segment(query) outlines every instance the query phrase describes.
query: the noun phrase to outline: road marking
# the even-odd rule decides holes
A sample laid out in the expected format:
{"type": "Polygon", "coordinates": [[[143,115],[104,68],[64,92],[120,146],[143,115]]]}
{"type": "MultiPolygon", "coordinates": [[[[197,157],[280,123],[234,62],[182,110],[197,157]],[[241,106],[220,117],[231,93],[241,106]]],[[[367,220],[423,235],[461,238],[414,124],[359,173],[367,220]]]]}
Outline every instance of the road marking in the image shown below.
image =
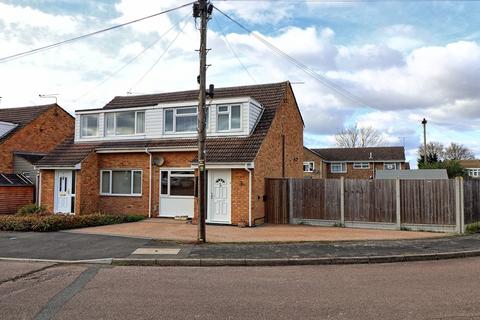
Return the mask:
{"type": "Polygon", "coordinates": [[[174,248],[138,248],[131,254],[136,255],[177,255],[180,251],[180,249],[174,248]]]}
{"type": "Polygon", "coordinates": [[[74,296],[83,289],[86,284],[97,274],[100,268],[99,266],[90,267],[81,273],[70,285],[65,288],[51,299],[36,316],[34,319],[37,320],[45,320],[52,319],[61,308],[67,302],[74,296]]]}

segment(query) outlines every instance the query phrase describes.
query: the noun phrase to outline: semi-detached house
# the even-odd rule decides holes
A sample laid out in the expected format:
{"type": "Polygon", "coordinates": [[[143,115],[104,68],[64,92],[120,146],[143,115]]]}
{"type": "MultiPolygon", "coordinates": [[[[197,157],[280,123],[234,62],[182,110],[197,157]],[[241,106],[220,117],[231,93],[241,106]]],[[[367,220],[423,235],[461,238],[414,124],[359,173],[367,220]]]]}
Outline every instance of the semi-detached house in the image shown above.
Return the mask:
{"type": "MultiPolygon", "coordinates": [[[[195,187],[197,172],[197,90],[157,94],[116,97],[103,108],[94,110],[80,110],[76,112],[75,137],[63,143],[40,161],[36,166],[41,169],[41,203],[56,213],[87,214],[97,212],[117,214],[132,213],[155,217],[187,216],[196,219],[195,187]]],[[[216,89],[214,98],[208,101],[206,154],[207,164],[207,222],[225,224],[258,224],[264,222],[265,178],[278,177],[302,178],[303,172],[302,166],[303,152],[303,132],[304,124],[290,82],[216,89]]]]}

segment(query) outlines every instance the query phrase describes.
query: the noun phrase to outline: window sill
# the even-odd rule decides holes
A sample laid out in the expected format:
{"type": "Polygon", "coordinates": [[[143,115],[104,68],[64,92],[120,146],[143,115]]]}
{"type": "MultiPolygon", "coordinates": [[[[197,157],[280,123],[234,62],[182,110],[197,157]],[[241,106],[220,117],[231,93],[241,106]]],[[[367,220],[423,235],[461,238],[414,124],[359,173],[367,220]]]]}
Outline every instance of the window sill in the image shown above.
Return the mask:
{"type": "Polygon", "coordinates": [[[196,197],[192,196],[178,196],[164,195],[159,196],[162,198],[175,199],[193,199],[196,197]]]}
{"type": "Polygon", "coordinates": [[[142,197],[142,194],[99,194],[100,196],[105,197],[138,197],[136,198],[142,197]]]}

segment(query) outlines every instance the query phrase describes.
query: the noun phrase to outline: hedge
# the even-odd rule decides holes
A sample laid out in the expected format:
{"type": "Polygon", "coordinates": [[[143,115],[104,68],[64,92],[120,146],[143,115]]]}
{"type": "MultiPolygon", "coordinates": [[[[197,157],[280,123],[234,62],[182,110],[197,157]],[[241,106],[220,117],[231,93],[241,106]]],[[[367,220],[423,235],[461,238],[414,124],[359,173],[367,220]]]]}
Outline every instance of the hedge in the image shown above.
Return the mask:
{"type": "Polygon", "coordinates": [[[0,231],[21,231],[48,232],[71,229],[107,225],[134,222],[142,220],[146,217],[138,215],[115,215],[93,214],[91,215],[30,215],[26,216],[10,215],[0,216],[0,231]]]}

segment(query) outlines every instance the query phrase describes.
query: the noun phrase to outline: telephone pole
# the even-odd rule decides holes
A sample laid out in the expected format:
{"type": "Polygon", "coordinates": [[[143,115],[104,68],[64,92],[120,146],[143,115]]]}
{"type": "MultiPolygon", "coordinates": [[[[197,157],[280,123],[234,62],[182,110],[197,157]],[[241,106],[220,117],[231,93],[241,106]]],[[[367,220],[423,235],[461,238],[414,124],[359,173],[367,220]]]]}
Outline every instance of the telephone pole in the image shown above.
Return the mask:
{"type": "MultiPolygon", "coordinates": [[[[198,126],[198,191],[197,195],[198,213],[198,232],[197,241],[205,243],[206,241],[206,199],[207,201],[205,158],[206,124],[206,73],[207,65],[206,61],[207,49],[207,24],[213,9],[213,5],[207,0],[198,0],[193,6],[193,15],[195,19],[200,18],[200,48],[199,52],[200,62],[200,66],[198,79],[199,85],[198,126]]],[[[213,94],[212,90],[208,93],[213,94]]]]}

